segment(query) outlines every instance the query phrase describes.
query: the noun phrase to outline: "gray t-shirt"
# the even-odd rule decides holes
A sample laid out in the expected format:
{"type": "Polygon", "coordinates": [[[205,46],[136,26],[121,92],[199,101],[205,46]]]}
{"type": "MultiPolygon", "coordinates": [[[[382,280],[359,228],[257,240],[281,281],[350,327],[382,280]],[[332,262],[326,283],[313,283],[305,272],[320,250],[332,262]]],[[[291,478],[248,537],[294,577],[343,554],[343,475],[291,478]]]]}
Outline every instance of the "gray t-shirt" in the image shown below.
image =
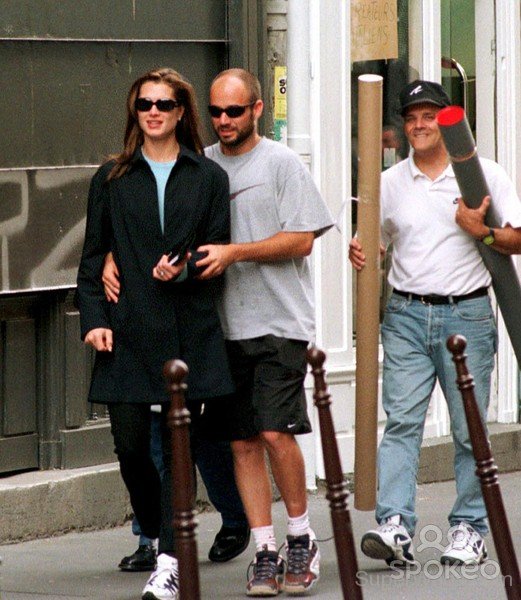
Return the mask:
{"type": "MultiPolygon", "coordinates": [[[[316,187],[308,170],[295,152],[278,142],[263,138],[250,152],[237,156],[223,156],[218,143],[205,149],[206,155],[220,165],[229,174],[231,209],[231,242],[242,243],[263,240],[279,232],[315,232],[318,237],[334,224],[331,215],[316,187]]],[[[240,262],[229,266],[225,273],[225,287],[220,314],[225,337],[231,340],[243,340],[271,334],[281,337],[308,341],[313,339],[315,332],[314,297],[308,258],[298,258],[268,263],[240,262]]]]}

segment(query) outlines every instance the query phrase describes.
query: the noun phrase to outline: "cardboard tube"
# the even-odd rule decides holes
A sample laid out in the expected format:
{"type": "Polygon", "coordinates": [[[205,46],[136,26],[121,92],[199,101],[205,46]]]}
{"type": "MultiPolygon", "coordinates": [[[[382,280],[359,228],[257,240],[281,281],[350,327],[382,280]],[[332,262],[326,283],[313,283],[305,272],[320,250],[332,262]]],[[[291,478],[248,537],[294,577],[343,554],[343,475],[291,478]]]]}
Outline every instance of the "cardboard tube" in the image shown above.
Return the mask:
{"type": "MultiPolygon", "coordinates": [[[[480,206],[484,197],[490,193],[476,150],[474,139],[463,109],[458,106],[450,106],[438,112],[437,121],[448,152],[461,194],[466,205],[474,209],[480,206]]],[[[482,243],[477,242],[479,251],[486,267],[490,271],[494,292],[519,365],[521,363],[521,287],[512,257],[498,252],[482,243]]],[[[490,227],[502,227],[494,205],[493,197],[484,222],[490,227]]]]}
{"type": "Polygon", "coordinates": [[[376,502],[376,471],[378,392],[378,359],[380,292],[380,184],[382,145],[382,101],[383,77],[367,74],[358,77],[358,212],[357,235],[366,257],[366,265],[357,275],[356,341],[355,448],[354,507],[360,510],[373,510],[376,502]]]}

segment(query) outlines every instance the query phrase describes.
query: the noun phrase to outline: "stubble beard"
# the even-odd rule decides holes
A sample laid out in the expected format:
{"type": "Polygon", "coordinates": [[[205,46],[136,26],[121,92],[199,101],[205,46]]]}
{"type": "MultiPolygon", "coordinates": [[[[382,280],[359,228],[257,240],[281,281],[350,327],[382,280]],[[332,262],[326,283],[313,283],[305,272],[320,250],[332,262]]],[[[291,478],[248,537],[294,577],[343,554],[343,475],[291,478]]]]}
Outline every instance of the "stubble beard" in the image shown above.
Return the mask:
{"type": "Polygon", "coordinates": [[[236,147],[240,146],[254,135],[255,131],[255,126],[254,122],[250,122],[246,127],[237,130],[236,137],[232,139],[228,139],[221,137],[218,129],[216,132],[222,145],[228,147],[236,147]]]}

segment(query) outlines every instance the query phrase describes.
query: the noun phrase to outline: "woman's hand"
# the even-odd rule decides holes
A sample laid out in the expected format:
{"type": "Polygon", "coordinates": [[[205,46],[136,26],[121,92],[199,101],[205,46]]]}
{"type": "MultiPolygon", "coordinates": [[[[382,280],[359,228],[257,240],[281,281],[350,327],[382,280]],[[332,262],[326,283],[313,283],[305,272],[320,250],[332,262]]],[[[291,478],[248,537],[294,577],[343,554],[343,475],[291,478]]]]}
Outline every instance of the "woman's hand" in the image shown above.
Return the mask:
{"type": "Polygon", "coordinates": [[[85,344],[90,345],[98,351],[105,352],[111,352],[113,348],[113,333],[111,329],[103,328],[96,328],[89,331],[86,335],[84,340],[85,344]]]}
{"type": "Polygon", "coordinates": [[[164,282],[172,280],[179,276],[184,269],[190,257],[192,255],[188,252],[184,258],[180,262],[175,265],[172,265],[168,262],[172,259],[167,255],[163,255],[153,270],[152,274],[154,278],[164,282]]]}

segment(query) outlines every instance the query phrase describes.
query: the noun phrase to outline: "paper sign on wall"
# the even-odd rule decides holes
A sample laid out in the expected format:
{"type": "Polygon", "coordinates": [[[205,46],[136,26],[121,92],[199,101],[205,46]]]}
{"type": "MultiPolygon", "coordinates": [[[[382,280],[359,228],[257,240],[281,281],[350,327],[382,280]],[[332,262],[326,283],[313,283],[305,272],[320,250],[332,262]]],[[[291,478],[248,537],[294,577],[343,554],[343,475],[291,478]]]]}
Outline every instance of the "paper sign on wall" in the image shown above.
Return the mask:
{"type": "Polygon", "coordinates": [[[351,61],[374,60],[394,58],[398,58],[398,39],[397,0],[351,0],[351,61]]]}

